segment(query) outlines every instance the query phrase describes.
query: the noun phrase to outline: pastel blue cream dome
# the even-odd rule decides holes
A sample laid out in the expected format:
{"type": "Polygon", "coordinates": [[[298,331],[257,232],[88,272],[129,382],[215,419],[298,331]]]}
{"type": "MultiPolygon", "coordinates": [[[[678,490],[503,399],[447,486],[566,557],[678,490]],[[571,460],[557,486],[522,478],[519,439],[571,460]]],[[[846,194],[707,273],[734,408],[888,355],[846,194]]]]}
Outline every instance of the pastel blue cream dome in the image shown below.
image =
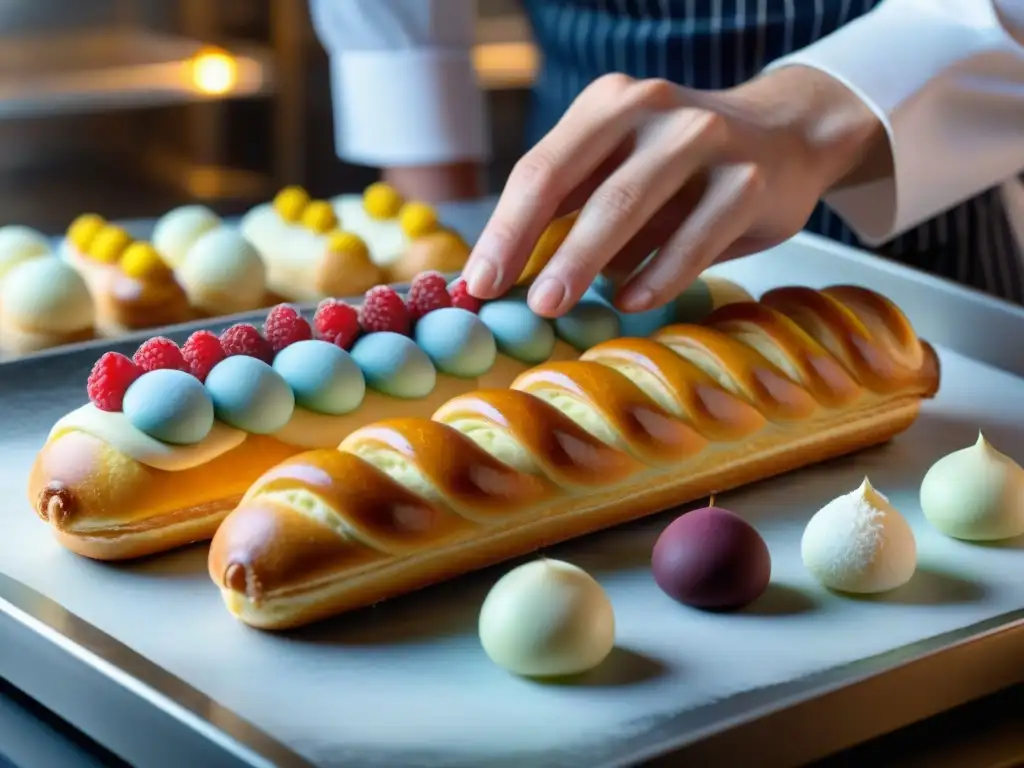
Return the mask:
{"type": "Polygon", "coordinates": [[[606,303],[594,300],[582,300],[565,314],[555,320],[555,330],[560,338],[579,350],[585,350],[621,335],[620,315],[606,303]]]}
{"type": "Polygon", "coordinates": [[[612,305],[616,286],[601,274],[584,294],[582,301],[603,303],[614,311],[620,319],[619,337],[648,337],[661,328],[674,323],[699,323],[714,309],[714,299],[707,283],[698,277],[680,296],[664,305],[647,311],[635,313],[622,312],[612,305]]]}
{"type": "Polygon", "coordinates": [[[549,321],[535,314],[524,301],[504,299],[500,299],[483,305],[479,312],[479,320],[491,330],[500,351],[520,361],[531,364],[541,363],[549,358],[554,348],[556,338],[553,326],[549,321]]]}
{"type": "Polygon", "coordinates": [[[395,397],[411,399],[423,397],[432,391],[436,382],[436,371],[429,357],[412,339],[394,332],[377,332],[361,337],[354,346],[350,354],[362,371],[368,385],[375,390],[395,397]]]}
{"type": "Polygon", "coordinates": [[[186,445],[199,443],[208,436],[214,424],[214,408],[213,401],[201,382],[190,374],[177,370],[162,369],[145,373],[130,385],[124,396],[122,409],[131,424],[144,433],[158,440],[171,444],[186,445]]]}
{"type": "Polygon", "coordinates": [[[226,358],[212,369],[206,379],[206,388],[212,398],[217,418],[230,425],[253,434],[271,434],[277,432],[287,424],[294,411],[295,397],[287,382],[269,365],[253,357],[239,355],[226,358]]]}
{"type": "Polygon", "coordinates": [[[273,368],[293,390],[296,404],[311,411],[329,415],[342,415],[354,410],[363,402],[366,386],[362,372],[349,353],[334,344],[320,340],[303,340],[290,345],[277,354],[273,362],[273,368]]]}
{"type": "Polygon", "coordinates": [[[461,308],[449,307],[430,312],[419,320],[415,329],[415,341],[422,348],[439,371],[454,376],[472,378],[485,374],[494,364],[497,352],[496,342],[493,334],[476,314],[461,308]]]}

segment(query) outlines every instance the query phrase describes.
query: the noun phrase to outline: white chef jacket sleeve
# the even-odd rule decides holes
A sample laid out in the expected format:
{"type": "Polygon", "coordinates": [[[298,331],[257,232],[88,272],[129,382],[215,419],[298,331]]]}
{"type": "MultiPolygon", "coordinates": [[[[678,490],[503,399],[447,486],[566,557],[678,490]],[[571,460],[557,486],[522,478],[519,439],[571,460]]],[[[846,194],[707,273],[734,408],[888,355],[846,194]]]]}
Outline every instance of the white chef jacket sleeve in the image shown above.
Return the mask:
{"type": "Polygon", "coordinates": [[[1024,170],[1024,0],[884,0],[874,10],[806,48],[772,63],[771,68],[796,64],[817,68],[846,85],[876,113],[888,135],[894,161],[893,178],[835,191],[825,199],[867,245],[879,245],[988,188],[995,187],[1024,170]]]}
{"type": "Polygon", "coordinates": [[[340,158],[353,163],[383,167],[430,165],[485,158],[489,150],[484,95],[478,85],[472,57],[476,15],[476,0],[310,0],[314,27],[330,58],[336,150],[340,158]]]}

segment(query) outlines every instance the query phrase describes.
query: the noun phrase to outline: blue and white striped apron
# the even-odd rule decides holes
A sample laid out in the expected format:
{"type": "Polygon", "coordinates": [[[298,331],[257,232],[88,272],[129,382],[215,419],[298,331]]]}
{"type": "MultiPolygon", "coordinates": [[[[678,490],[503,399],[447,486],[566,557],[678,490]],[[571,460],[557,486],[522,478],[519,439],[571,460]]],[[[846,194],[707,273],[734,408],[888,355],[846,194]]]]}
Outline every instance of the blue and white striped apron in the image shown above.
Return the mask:
{"type": "MultiPolygon", "coordinates": [[[[698,89],[727,88],[752,78],[774,59],[805,46],[874,8],[881,0],[526,0],[525,5],[544,59],[534,91],[534,105],[529,135],[531,144],[549,130],[588,83],[607,72],[622,72],[638,78],[661,77],[698,89]]],[[[879,253],[926,271],[932,272],[1024,305],[1024,264],[998,188],[989,191],[878,248],[879,253]]],[[[823,204],[818,206],[806,228],[850,245],[861,245],[852,231],[823,204]]]]}

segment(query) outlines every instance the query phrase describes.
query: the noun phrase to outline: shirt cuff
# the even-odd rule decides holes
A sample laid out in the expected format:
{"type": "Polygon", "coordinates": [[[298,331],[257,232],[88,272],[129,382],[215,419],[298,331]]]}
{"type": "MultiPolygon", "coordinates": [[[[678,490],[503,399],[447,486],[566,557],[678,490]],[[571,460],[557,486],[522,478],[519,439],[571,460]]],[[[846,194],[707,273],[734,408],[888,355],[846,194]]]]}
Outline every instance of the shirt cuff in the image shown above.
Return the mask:
{"type": "Polygon", "coordinates": [[[385,51],[355,51],[338,54],[331,60],[336,147],[339,157],[352,163],[380,167],[431,165],[485,159],[490,152],[483,93],[477,83],[471,55],[467,52],[436,50],[385,51]]]}
{"type": "Polygon", "coordinates": [[[933,7],[934,0],[901,3],[887,2],[817,43],[772,63],[769,69],[793,65],[809,66],[830,75],[848,88],[874,112],[887,132],[894,163],[894,177],[832,192],[824,200],[869,247],[879,245],[1001,181],[998,173],[1007,166],[1006,150],[1020,126],[1013,128],[1013,109],[992,110],[992,88],[999,85],[1000,66],[981,53],[1012,55],[999,41],[1009,41],[989,5],[979,0],[968,21],[933,7]]]}

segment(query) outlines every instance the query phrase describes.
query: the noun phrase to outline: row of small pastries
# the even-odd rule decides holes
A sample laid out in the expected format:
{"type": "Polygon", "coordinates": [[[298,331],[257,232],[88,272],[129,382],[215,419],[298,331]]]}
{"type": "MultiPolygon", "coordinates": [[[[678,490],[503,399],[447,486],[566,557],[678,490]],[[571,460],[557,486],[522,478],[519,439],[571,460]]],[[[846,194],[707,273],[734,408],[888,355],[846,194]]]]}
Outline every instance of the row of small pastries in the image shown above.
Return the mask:
{"type": "Polygon", "coordinates": [[[433,207],[404,200],[389,186],[376,183],[361,196],[347,194],[330,201],[313,201],[301,187],[287,187],[271,202],[249,212],[239,228],[228,226],[206,206],[189,205],[174,209],[157,221],[150,243],[135,240],[125,229],[91,212],[73,221],[55,255],[44,235],[21,225],[0,228],[0,294],[0,343],[0,356],[13,357],[56,346],[207,317],[240,313],[271,305],[283,299],[300,301],[359,294],[380,282],[405,282],[426,269],[459,272],[470,250],[458,235],[440,225],[433,207]],[[58,256],[18,269],[42,256],[58,256]]]}
{"type": "Polygon", "coordinates": [[[276,294],[293,301],[313,301],[332,296],[357,295],[378,284],[410,281],[416,275],[426,271],[453,273],[461,270],[469,255],[469,247],[459,235],[441,224],[434,208],[422,203],[404,200],[396,190],[382,182],[367,188],[362,196],[345,195],[331,200],[315,200],[301,187],[292,186],[281,190],[272,202],[255,207],[241,220],[241,232],[257,248],[267,267],[268,283],[276,294]]]}
{"type": "Polygon", "coordinates": [[[155,244],[134,239],[125,229],[91,213],[76,218],[56,252],[43,234],[24,226],[0,227],[0,355],[9,358],[97,337],[111,337],[146,328],[176,324],[206,316],[248,311],[271,303],[265,288],[262,262],[255,250],[234,229],[222,226],[218,218],[198,205],[178,211],[193,219],[192,236],[179,270],[155,244]],[[205,230],[194,226],[196,218],[203,220],[205,230]]]}

